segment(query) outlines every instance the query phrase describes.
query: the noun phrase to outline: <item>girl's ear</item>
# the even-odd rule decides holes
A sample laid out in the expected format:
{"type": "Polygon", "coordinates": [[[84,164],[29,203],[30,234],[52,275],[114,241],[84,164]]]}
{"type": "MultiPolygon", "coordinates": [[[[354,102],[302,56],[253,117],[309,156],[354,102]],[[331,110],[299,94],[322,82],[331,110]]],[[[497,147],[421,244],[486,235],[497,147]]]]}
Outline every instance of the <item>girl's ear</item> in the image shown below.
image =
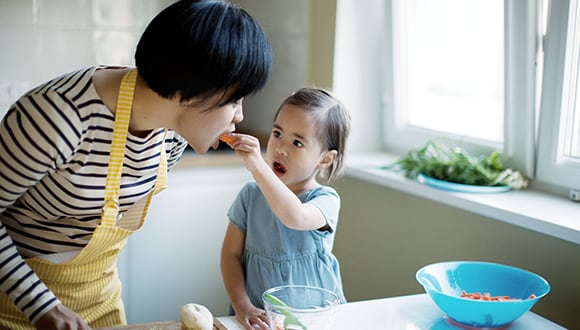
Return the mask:
{"type": "Polygon", "coordinates": [[[330,151],[325,151],[322,155],[319,163],[319,167],[320,169],[327,168],[332,165],[337,155],[337,150],[328,150],[330,151]]]}

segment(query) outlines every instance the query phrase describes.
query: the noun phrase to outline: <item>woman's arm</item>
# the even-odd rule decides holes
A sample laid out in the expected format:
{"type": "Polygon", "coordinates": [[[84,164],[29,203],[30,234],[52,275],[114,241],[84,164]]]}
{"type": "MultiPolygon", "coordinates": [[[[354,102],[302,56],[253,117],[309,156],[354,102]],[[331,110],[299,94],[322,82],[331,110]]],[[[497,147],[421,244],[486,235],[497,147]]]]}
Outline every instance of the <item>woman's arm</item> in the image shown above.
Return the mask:
{"type": "MultiPolygon", "coordinates": [[[[0,215],[32,187],[37,184],[47,173],[56,169],[57,165],[72,153],[72,149],[64,147],[72,142],[73,147],[79,138],[77,134],[65,135],[72,137],[73,141],[63,139],[61,130],[57,129],[52,125],[61,118],[66,116],[70,122],[75,117],[64,113],[73,109],[65,105],[61,111],[51,111],[41,108],[40,104],[49,104],[54,105],[64,103],[57,94],[37,94],[23,97],[13,106],[3,119],[0,128],[0,153],[2,157],[0,161],[0,215]]],[[[35,322],[61,302],[48,289],[25,262],[17,250],[14,242],[0,216],[0,290],[6,293],[25,314],[31,322],[35,322]]]]}

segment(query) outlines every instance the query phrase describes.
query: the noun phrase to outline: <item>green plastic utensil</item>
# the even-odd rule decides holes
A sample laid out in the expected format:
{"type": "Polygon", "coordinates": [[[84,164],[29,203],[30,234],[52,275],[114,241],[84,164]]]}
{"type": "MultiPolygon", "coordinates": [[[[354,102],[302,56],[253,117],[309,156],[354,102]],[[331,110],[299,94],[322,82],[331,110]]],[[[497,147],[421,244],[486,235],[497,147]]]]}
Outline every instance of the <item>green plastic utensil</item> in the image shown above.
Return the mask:
{"type": "Polygon", "coordinates": [[[267,301],[275,306],[281,307],[280,308],[276,308],[280,313],[284,315],[284,322],[283,324],[285,329],[288,329],[288,326],[292,325],[304,330],[308,330],[306,326],[302,323],[300,321],[292,312],[288,310],[288,306],[282,301],[278,298],[268,293],[264,293],[264,297],[267,301]]]}

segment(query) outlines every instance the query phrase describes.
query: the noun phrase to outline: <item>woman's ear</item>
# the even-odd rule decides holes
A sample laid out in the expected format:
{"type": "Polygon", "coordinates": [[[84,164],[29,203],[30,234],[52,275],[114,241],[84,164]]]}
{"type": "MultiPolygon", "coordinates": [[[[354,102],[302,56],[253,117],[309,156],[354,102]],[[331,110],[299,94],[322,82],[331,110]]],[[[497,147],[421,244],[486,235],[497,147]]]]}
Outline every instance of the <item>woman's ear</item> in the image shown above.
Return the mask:
{"type": "Polygon", "coordinates": [[[321,169],[326,168],[332,165],[337,155],[337,150],[328,150],[330,151],[325,151],[321,156],[321,158],[319,164],[319,168],[321,169]]]}

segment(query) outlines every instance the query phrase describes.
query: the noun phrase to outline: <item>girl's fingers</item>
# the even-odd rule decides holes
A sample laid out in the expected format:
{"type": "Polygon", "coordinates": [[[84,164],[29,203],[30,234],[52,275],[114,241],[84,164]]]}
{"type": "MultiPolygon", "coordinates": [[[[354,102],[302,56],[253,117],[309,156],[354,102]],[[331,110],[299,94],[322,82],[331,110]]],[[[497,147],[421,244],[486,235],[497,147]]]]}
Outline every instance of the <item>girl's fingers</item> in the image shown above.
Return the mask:
{"type": "Polygon", "coordinates": [[[270,329],[268,324],[265,320],[265,316],[264,315],[260,315],[258,316],[254,316],[250,318],[250,322],[252,325],[254,329],[259,329],[266,330],[270,329]]]}

